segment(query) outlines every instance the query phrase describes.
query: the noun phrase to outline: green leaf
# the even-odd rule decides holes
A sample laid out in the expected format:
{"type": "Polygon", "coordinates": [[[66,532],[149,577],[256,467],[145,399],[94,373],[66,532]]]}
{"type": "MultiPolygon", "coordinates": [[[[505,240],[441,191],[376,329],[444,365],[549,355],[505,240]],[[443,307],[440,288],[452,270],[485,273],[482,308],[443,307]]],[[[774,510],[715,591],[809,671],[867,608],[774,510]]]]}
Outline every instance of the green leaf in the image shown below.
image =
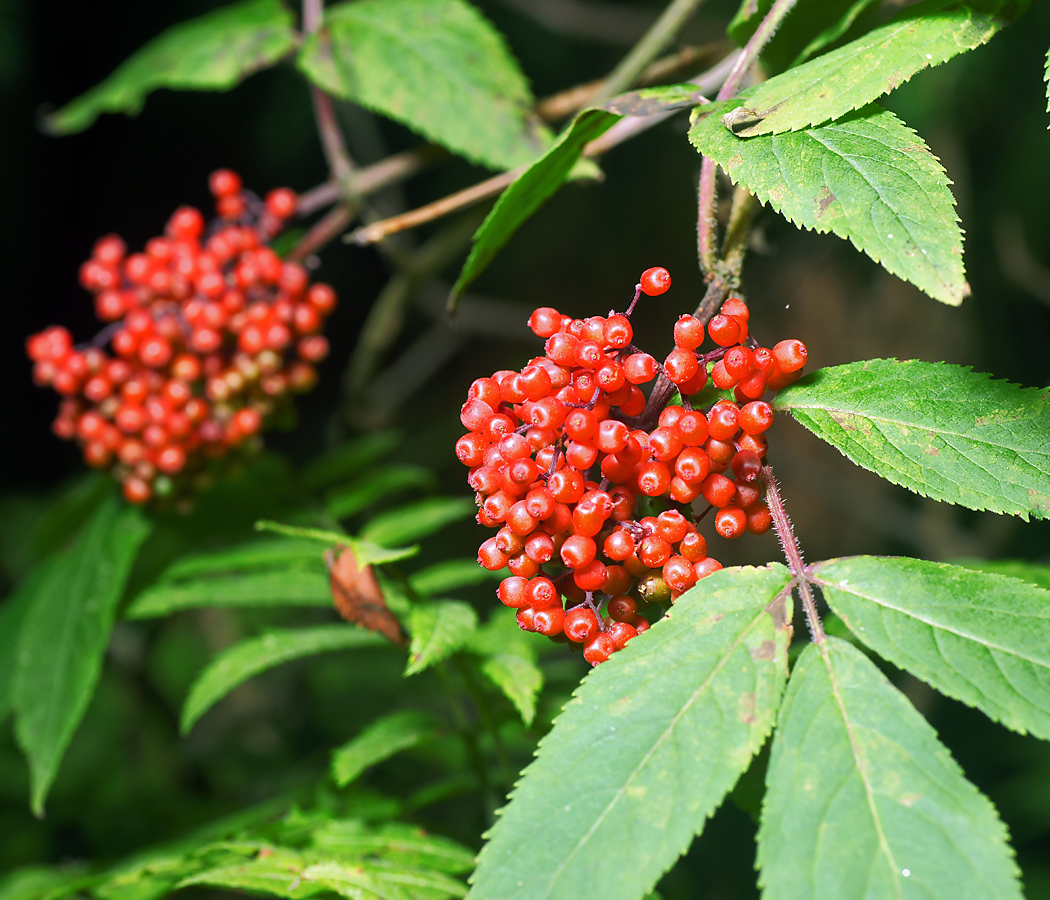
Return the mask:
{"type": "Polygon", "coordinates": [[[16,715],[16,736],[30,763],[33,811],[39,816],[63,755],[93,695],[119,602],[134,560],[151,527],[140,509],[127,507],[113,492],[98,507],[69,551],[41,562],[42,574],[34,578],[32,594],[19,631],[12,702],[16,715]]]}
{"type": "Polygon", "coordinates": [[[936,66],[959,54],[978,47],[1025,10],[1030,3],[1013,0],[976,0],[967,4],[953,0],[928,0],[901,12],[888,23],[839,48],[740,93],[724,122],[740,137],[794,131],[834,119],[865,106],[900,86],[921,70],[936,66]]]}
{"type": "Polygon", "coordinates": [[[828,603],[864,645],[948,695],[977,708],[1016,731],[1050,739],[1050,592],[1023,581],[944,564],[904,558],[855,557],[818,563],[813,569],[828,603]]]}
{"type": "Polygon", "coordinates": [[[38,900],[57,890],[61,891],[68,885],[79,880],[83,874],[82,869],[74,866],[72,872],[58,870],[54,868],[41,866],[25,866],[6,873],[0,879],[0,900],[38,900]]]}
{"type": "Polygon", "coordinates": [[[536,711],[536,699],[542,687],[543,681],[543,673],[533,660],[522,656],[505,653],[488,657],[481,664],[481,670],[505,695],[518,711],[526,728],[532,725],[536,711]]]}
{"type": "Polygon", "coordinates": [[[424,596],[439,595],[458,588],[499,580],[503,577],[480,566],[475,559],[452,559],[437,563],[416,572],[409,576],[409,582],[413,590],[424,596]]]}
{"type": "Polygon", "coordinates": [[[823,657],[817,644],[806,647],[792,673],[774,734],[758,844],[758,863],[764,900],[848,900],[915,897],[960,900],[1022,898],[1005,830],[990,802],[968,781],[928,724],[858,649],[828,636],[823,657]]]}
{"type": "Polygon", "coordinates": [[[588,143],[608,130],[621,117],[601,110],[585,110],[577,116],[570,127],[564,130],[553,145],[503,192],[474,235],[472,249],[451,292],[451,304],[484,271],[517,229],[535,213],[566,181],[588,143]]]}
{"type": "Polygon", "coordinates": [[[996,574],[1029,582],[1050,591],[1050,565],[1035,564],[1020,560],[999,560],[995,561],[965,558],[950,561],[955,565],[984,572],[996,574]]]}
{"type": "Polygon", "coordinates": [[[529,162],[545,149],[551,136],[532,111],[534,100],[525,78],[499,32],[471,4],[457,0],[358,0],[326,8],[322,33],[305,38],[297,63],[302,71],[323,90],[393,118],[434,141],[475,162],[495,168],[512,168],[529,162]]]}
{"type": "Polygon", "coordinates": [[[443,900],[448,897],[462,897],[466,892],[464,886],[458,881],[440,872],[374,864],[370,865],[349,865],[333,862],[322,862],[310,866],[303,870],[303,879],[351,898],[383,898],[387,900],[443,900]]]}
{"type": "Polygon", "coordinates": [[[104,112],[122,112],[135,116],[141,109],[147,94],[159,88],[179,90],[228,90],[255,71],[273,65],[295,48],[296,38],[291,14],[279,0],[243,0],[171,27],[142,47],[101,83],[46,118],[45,126],[53,134],[69,134],[85,130],[104,112]]]}
{"type": "Polygon", "coordinates": [[[333,820],[314,832],[311,841],[312,847],[327,856],[372,856],[417,867],[425,867],[453,874],[467,872],[473,868],[474,853],[460,844],[445,837],[425,833],[421,828],[398,822],[386,823],[375,829],[369,829],[360,820],[333,820]]]}
{"type": "Polygon", "coordinates": [[[208,885],[236,890],[255,891],[299,900],[320,893],[322,888],[305,880],[302,876],[305,863],[301,855],[285,848],[266,847],[257,857],[240,864],[214,867],[179,881],[178,888],[194,885],[208,885]]]}
{"type": "Polygon", "coordinates": [[[299,629],[274,631],[243,641],[224,650],[209,664],[193,684],[182,711],[180,730],[185,734],[204,713],[233,689],[255,675],[286,662],[319,653],[337,650],[387,645],[386,640],[374,632],[344,624],[332,624],[299,629]]]}
{"type": "Polygon", "coordinates": [[[332,762],[332,775],[337,785],[343,787],[355,780],[369,767],[396,754],[433,738],[438,732],[438,724],[433,716],[415,710],[406,710],[393,713],[374,721],[352,740],[334,752],[332,762]]]}
{"type": "Polygon", "coordinates": [[[696,119],[688,136],[698,151],[718,163],[733,178],[798,226],[844,237],[890,272],[910,282],[937,300],[957,306],[970,291],[963,274],[962,235],[944,170],[921,139],[891,113],[874,105],[826,125],[797,132],[740,139],[723,127],[717,112],[696,119]]]}
{"type": "Polygon", "coordinates": [[[34,596],[39,589],[38,583],[45,575],[46,569],[39,567],[22,580],[12,595],[6,599],[0,608],[0,723],[2,723],[13,703],[13,689],[16,670],[17,641],[23,619],[30,608],[34,596]]]}
{"type": "Polygon", "coordinates": [[[538,758],[526,769],[480,855],[470,896],[475,900],[500,900],[556,897],[610,900],[633,900],[644,895],[685,849],[761,746],[772,725],[787,674],[786,653],[790,635],[790,575],[783,566],[774,565],[761,569],[727,569],[715,573],[679,599],[667,616],[609,660],[591,671],[539,747],[538,758]],[[631,865],[611,865],[609,855],[628,851],[631,865]]]}
{"type": "Polygon", "coordinates": [[[362,511],[383,498],[411,489],[427,491],[432,490],[436,483],[436,477],[432,471],[421,466],[404,464],[395,464],[371,470],[360,480],[349,486],[330,491],[325,500],[325,509],[335,519],[345,519],[362,511]]]}
{"type": "Polygon", "coordinates": [[[1046,390],[1018,387],[959,366],[939,363],[874,359],[819,370],[781,392],[773,402],[774,410],[789,410],[795,419],[857,464],[921,495],[975,509],[1043,518],[1050,517],[1050,405],[1046,390]]]}
{"type": "Polygon", "coordinates": [[[439,531],[452,522],[473,516],[477,510],[475,503],[468,498],[435,497],[426,499],[385,512],[373,517],[361,532],[361,539],[385,547],[416,540],[439,531]]]}
{"type": "Polygon", "coordinates": [[[315,569],[322,565],[322,552],[315,543],[306,540],[294,539],[262,539],[239,544],[219,550],[187,555],[179,558],[163,570],[158,579],[169,584],[199,578],[221,577],[225,575],[256,571],[288,568],[315,569]]]}
{"type": "Polygon", "coordinates": [[[312,540],[327,544],[331,547],[346,546],[352,549],[361,567],[395,561],[413,556],[419,552],[419,546],[393,548],[382,546],[338,532],[314,528],[288,525],[267,520],[262,520],[255,523],[256,530],[273,532],[312,540]]]}
{"type": "Polygon", "coordinates": [[[477,626],[477,615],[473,608],[464,602],[452,600],[444,600],[418,604],[412,607],[408,619],[408,629],[411,635],[409,661],[404,672],[405,676],[416,674],[453,653],[467,642],[477,626]]]}
{"type": "Polygon", "coordinates": [[[164,616],[180,610],[208,607],[243,608],[277,606],[329,607],[333,603],[328,576],[319,560],[308,569],[267,570],[254,572],[249,571],[210,578],[201,578],[175,583],[158,582],[139,593],[125,612],[125,617],[133,620],[164,616]]]}
{"type": "MultiPolygon", "coordinates": [[[[799,0],[777,30],[762,52],[762,61],[765,67],[773,66],[775,72],[800,64],[843,36],[866,10],[876,4],[879,0],[799,0]]],[[[772,7],[774,0],[745,0],[728,27],[728,34],[738,45],[743,46],[772,7]]]]}

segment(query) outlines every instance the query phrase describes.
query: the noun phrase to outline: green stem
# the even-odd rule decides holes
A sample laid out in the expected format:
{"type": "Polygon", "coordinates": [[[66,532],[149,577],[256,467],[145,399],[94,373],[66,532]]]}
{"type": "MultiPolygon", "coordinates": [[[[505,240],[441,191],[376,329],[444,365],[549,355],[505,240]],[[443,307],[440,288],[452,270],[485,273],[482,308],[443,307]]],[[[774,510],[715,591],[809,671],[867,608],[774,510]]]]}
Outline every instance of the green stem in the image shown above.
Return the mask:
{"type": "Polygon", "coordinates": [[[610,74],[596,93],[589,100],[590,105],[599,105],[634,84],[648,65],[663,51],[683,25],[704,0],[673,0],[645,34],[610,74]]]}

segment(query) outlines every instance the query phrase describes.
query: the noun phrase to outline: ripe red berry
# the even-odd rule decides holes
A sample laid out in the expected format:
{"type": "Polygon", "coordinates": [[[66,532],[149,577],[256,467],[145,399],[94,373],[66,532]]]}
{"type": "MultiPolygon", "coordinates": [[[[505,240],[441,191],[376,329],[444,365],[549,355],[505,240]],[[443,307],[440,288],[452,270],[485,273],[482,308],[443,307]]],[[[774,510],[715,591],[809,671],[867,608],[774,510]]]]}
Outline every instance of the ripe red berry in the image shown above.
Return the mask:
{"type": "Polygon", "coordinates": [[[669,289],[671,280],[669,272],[665,269],[661,267],[652,267],[643,272],[639,281],[642,292],[649,296],[657,296],[663,294],[669,289]]]}
{"type": "Polygon", "coordinates": [[[570,610],[565,614],[563,628],[564,632],[569,639],[578,643],[584,643],[590,641],[599,631],[599,622],[597,617],[591,609],[581,607],[570,610]]]}

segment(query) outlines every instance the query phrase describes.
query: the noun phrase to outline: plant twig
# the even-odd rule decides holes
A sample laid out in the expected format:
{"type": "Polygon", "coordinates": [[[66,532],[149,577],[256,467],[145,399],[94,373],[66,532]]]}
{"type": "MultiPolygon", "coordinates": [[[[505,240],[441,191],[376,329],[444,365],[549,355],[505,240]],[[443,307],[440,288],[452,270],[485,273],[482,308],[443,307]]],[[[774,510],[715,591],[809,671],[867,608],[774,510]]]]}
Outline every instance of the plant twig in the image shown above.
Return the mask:
{"type": "Polygon", "coordinates": [[[604,81],[589,102],[597,105],[604,102],[634,84],[643,71],[670,42],[688,18],[692,15],[704,0],[672,0],[660,16],[604,81]]]}
{"type": "Polygon", "coordinates": [[[778,489],[771,467],[766,462],[760,470],[760,476],[765,492],[765,498],[772,517],[774,526],[785,554],[790,572],[796,581],[811,634],[812,639],[823,648],[825,636],[803,560],[802,554],[778,489]]]}
{"type": "MultiPolygon", "coordinates": [[[[716,219],[716,165],[713,160],[705,156],[702,161],[698,192],[698,255],[701,267],[708,277],[713,277],[717,259],[715,247],[716,219]]],[[[746,45],[716,96],[716,101],[726,100],[737,94],[746,74],[780,24],[797,0],[776,0],[746,45]]]]}
{"type": "MultiPolygon", "coordinates": [[[[344,185],[355,167],[350,156],[334,113],[331,99],[315,85],[311,85],[310,91],[313,104],[315,117],[325,157],[333,180],[340,185],[344,185]]],[[[323,0],[303,0],[302,15],[303,32],[310,34],[319,32],[323,17],[323,0]]],[[[326,48],[326,52],[330,52],[330,48],[326,48]]]]}
{"type": "Polygon", "coordinates": [[[348,227],[356,214],[356,210],[348,205],[342,204],[333,208],[321,219],[313,225],[287,256],[290,261],[298,262],[319,251],[348,227]]]}

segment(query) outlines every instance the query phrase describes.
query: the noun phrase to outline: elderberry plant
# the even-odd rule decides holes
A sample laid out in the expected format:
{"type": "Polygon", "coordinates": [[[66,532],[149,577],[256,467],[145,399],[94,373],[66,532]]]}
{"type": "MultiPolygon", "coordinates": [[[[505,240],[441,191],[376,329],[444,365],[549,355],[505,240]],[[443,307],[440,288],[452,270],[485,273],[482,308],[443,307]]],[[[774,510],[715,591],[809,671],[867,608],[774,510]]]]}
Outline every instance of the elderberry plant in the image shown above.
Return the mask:
{"type": "MultiPolygon", "coordinates": [[[[1050,738],[1050,576],[1041,565],[858,555],[807,562],[787,510],[801,497],[766,435],[775,421],[793,420],[857,465],[923,499],[1025,520],[1050,518],[1050,395],[948,363],[894,358],[823,361],[810,334],[770,335],[772,301],[743,271],[774,213],[802,229],[834,234],[933,301],[956,307],[968,296],[959,220],[945,167],[882,99],[915,76],[981,46],[1036,5],[1030,0],[928,0],[903,6],[860,0],[746,0],[714,30],[696,0],[672,0],[609,73],[540,101],[498,27],[502,6],[455,0],[237,1],[168,28],[86,93],[40,119],[52,136],[85,131],[104,113],[137,114],[153,90],[226,91],[263,68],[306,87],[326,168],[320,185],[296,170],[261,199],[219,158],[193,177],[213,194],[216,217],[207,221],[194,197],[137,253],[113,233],[99,238],[79,276],[105,326],[96,336],[36,322],[26,343],[35,382],[62,395],[53,430],[108,476],[84,480],[40,511],[12,593],[0,606],[0,724],[12,720],[3,769],[29,763],[15,813],[1,806],[0,900],[154,900],[189,889],[291,898],[342,896],[356,900],[667,899],[718,893],[715,874],[681,860],[721,806],[736,805],[754,817],[756,877],[743,887],[766,898],[1017,898],[1024,890],[1006,826],[912,701],[939,691],[1021,735],[1034,756],[1050,738]],[[682,172],[675,191],[696,196],[695,220],[678,236],[698,257],[702,288],[660,266],[645,269],[632,292],[538,300],[509,317],[473,290],[499,253],[564,185],[595,180],[605,154],[675,115],[661,139],[697,151],[698,179],[682,172]],[[262,430],[295,427],[289,394],[341,383],[330,422],[305,429],[289,456],[262,446],[262,430]],[[384,191],[440,168],[426,195],[474,166],[494,173],[414,208],[384,191]],[[482,378],[473,353],[458,369],[455,400],[441,395],[441,367],[471,333],[507,367],[482,378]],[[783,557],[727,566],[738,537],[775,532],[783,557]],[[391,276],[374,300],[336,261],[363,263],[373,246],[391,276]],[[354,157],[385,133],[374,118],[404,125],[412,142],[366,165],[354,157]],[[454,458],[467,467],[473,499],[441,482],[454,458]],[[347,335],[354,341],[341,381],[330,367],[347,335]],[[492,197],[487,215],[444,219],[492,197]],[[505,343],[531,339],[526,365],[505,343]],[[682,45],[688,25],[705,31],[702,44],[682,45]],[[399,408],[410,435],[386,428],[399,408]]],[[[505,4],[550,25],[557,5],[505,4]]],[[[620,216],[610,227],[639,239],[647,224],[620,216]]],[[[1038,864],[1026,859],[1026,896],[1039,897],[1038,864]]],[[[28,519],[0,514],[5,536],[28,519]]]]}

